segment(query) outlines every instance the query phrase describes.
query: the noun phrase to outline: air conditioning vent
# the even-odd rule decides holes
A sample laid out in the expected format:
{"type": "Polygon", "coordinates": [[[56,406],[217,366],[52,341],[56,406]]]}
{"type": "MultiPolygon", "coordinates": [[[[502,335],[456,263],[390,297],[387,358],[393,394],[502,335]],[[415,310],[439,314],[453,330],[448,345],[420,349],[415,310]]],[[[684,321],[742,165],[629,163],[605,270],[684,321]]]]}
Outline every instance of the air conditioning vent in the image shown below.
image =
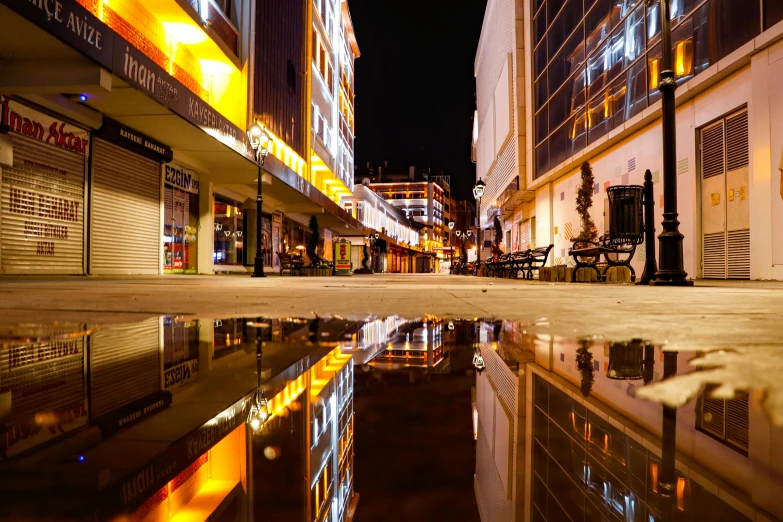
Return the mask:
{"type": "Polygon", "coordinates": [[[724,126],[722,121],[713,126],[702,130],[702,171],[704,179],[725,173],[724,126]]]}
{"type": "Polygon", "coordinates": [[[750,279],[750,230],[728,231],[728,278],[733,279],[750,279]]]}
{"type": "Polygon", "coordinates": [[[726,145],[727,151],[726,155],[727,161],[727,171],[732,171],[749,165],[748,115],[747,111],[744,111],[736,116],[732,116],[726,119],[726,145]]]}
{"type": "Polygon", "coordinates": [[[727,277],[726,256],[726,234],[721,232],[704,235],[703,252],[703,278],[724,279],[727,277]]]}

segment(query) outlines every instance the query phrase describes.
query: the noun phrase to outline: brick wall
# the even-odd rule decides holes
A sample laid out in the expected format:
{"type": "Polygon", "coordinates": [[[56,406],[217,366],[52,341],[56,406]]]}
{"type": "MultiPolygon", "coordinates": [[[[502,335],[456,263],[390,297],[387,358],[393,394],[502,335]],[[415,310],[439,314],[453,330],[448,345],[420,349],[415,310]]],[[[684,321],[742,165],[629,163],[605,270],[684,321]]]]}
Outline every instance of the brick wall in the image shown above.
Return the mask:
{"type": "Polygon", "coordinates": [[[162,68],[168,71],[187,88],[204,100],[208,102],[208,91],[202,87],[200,80],[202,76],[200,65],[195,56],[183,46],[170,45],[162,24],[136,0],[113,1],[110,6],[99,0],[77,0],[77,2],[91,12],[162,68]]]}

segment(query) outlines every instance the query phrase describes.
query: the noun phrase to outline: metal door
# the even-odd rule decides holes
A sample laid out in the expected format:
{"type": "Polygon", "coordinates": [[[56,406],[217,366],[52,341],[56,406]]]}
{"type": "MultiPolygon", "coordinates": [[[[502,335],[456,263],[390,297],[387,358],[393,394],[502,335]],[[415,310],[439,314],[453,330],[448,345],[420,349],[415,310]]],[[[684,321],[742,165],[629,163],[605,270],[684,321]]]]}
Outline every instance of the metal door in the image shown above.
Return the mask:
{"type": "Polygon", "coordinates": [[[2,211],[1,243],[2,259],[0,263],[0,272],[10,274],[75,274],[80,275],[84,273],[84,207],[85,185],[85,156],[24,136],[12,133],[14,152],[13,167],[3,167],[0,196],[2,211]]]}
{"type": "Polygon", "coordinates": [[[749,177],[748,115],[747,110],[742,110],[700,130],[701,168],[703,277],[717,279],[750,279],[750,247],[749,194],[748,189],[749,177]]]}
{"type": "Polygon", "coordinates": [[[159,274],[161,265],[161,164],[157,162],[100,139],[95,139],[93,143],[92,189],[91,198],[90,273],[97,275],[126,274],[159,274]]]}

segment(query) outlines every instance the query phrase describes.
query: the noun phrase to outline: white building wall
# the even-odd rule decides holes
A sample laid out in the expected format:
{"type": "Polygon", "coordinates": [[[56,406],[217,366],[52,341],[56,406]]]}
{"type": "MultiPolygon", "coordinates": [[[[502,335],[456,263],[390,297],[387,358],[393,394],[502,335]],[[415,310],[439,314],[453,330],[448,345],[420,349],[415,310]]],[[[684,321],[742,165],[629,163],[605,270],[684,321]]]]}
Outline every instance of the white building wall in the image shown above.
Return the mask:
{"type": "MultiPolygon", "coordinates": [[[[538,243],[551,233],[554,246],[552,258],[556,264],[574,264],[568,253],[571,237],[579,234],[581,225],[575,209],[576,193],[581,180],[580,167],[582,159],[590,162],[597,187],[594,193],[591,215],[601,235],[606,230],[604,214],[607,187],[615,185],[642,185],[645,169],[652,170],[655,196],[655,222],[656,236],[661,233],[663,184],[661,120],[659,119],[602,152],[584,156],[570,171],[552,181],[551,231],[544,229],[545,217],[550,212],[548,199],[542,195],[545,185],[537,190],[536,207],[538,243]]],[[[701,200],[698,164],[699,156],[697,136],[699,128],[721,117],[748,105],[750,110],[751,129],[756,113],[750,103],[754,88],[751,66],[746,66],[703,93],[680,105],[676,110],[677,133],[678,191],[679,229],[685,237],[683,245],[684,265],[690,277],[700,277],[701,263],[701,200]]],[[[770,226],[757,223],[758,229],[751,229],[751,244],[752,258],[756,260],[751,268],[751,279],[770,277],[761,265],[770,265],[768,255],[763,254],[762,242],[772,243],[765,231],[770,226]]],[[[769,181],[765,186],[755,186],[752,179],[749,189],[752,212],[758,212],[757,206],[765,206],[763,191],[769,191],[769,181]]],[[[639,276],[643,269],[647,245],[641,245],[632,264],[639,276]]],[[[783,148],[783,99],[779,108],[781,127],[777,136],[778,152],[783,148]]],[[[757,153],[753,139],[760,134],[751,135],[751,171],[761,176],[754,167],[757,153]]],[[[783,81],[783,62],[781,62],[778,81],[783,81]]]]}
{"type": "Polygon", "coordinates": [[[518,132],[515,89],[513,80],[516,76],[516,44],[515,33],[516,17],[515,0],[489,0],[486,10],[474,67],[476,79],[478,120],[479,126],[477,153],[477,180],[480,176],[486,184],[480,215],[481,225],[487,222],[486,209],[494,203],[500,194],[519,172],[516,137],[518,132]]]}

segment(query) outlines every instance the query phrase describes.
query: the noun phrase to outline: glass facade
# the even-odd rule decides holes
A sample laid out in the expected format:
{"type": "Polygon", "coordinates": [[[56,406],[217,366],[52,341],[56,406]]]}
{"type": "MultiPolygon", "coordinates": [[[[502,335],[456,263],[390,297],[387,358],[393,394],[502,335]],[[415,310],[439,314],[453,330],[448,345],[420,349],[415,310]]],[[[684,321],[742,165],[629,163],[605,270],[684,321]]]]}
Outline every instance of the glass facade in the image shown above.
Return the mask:
{"type": "Polygon", "coordinates": [[[677,472],[676,496],[670,500],[662,495],[657,482],[663,465],[659,457],[611,423],[541,377],[535,374],[534,385],[532,493],[531,521],[592,521],[661,522],[668,520],[745,521],[749,519],[695,481],[677,472]],[[675,516],[663,516],[672,500],[676,505],[675,516]]]}
{"type": "Polygon", "coordinates": [[[213,260],[215,265],[244,265],[244,232],[245,228],[244,213],[239,203],[216,194],[214,208],[214,243],[213,260]]]}
{"type": "Polygon", "coordinates": [[[164,228],[163,232],[164,252],[164,273],[179,273],[192,274],[197,272],[197,235],[199,215],[199,195],[187,192],[175,187],[167,185],[164,188],[164,228]]]}
{"type": "MultiPolygon", "coordinates": [[[[535,178],[542,175],[637,114],[660,98],[658,84],[661,68],[660,1],[615,0],[531,0],[533,49],[534,91],[535,178]]],[[[766,28],[783,18],[780,0],[765,0],[763,21],[760,1],[742,2],[734,0],[671,0],[672,40],[676,78],[681,83],[700,73],[759,34],[763,24],[766,28]]]]}

